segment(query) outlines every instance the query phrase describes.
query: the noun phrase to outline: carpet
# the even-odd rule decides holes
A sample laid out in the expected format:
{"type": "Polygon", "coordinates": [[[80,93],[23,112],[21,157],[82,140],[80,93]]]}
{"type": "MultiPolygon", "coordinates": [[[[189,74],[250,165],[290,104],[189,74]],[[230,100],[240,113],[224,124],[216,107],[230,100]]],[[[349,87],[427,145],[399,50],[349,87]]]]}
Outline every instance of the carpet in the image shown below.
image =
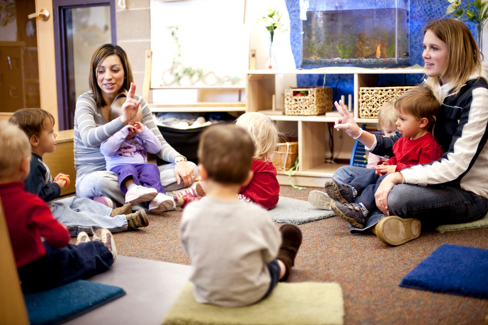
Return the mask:
{"type": "Polygon", "coordinates": [[[488,214],[482,218],[478,220],[472,222],[457,224],[441,225],[437,227],[436,226],[436,231],[440,232],[441,233],[452,231],[456,231],[472,229],[479,228],[488,227],[488,214]]]}
{"type": "Polygon", "coordinates": [[[306,201],[280,196],[276,207],[268,211],[273,221],[280,223],[292,223],[297,225],[309,222],[327,218],[335,216],[334,212],[329,210],[318,209],[314,207],[307,201],[306,201]]]}
{"type": "Polygon", "coordinates": [[[31,325],[42,324],[60,324],[85,313],[115,299],[125,295],[125,291],[121,288],[92,282],[83,280],[79,280],[68,284],[42,292],[24,294],[24,298],[30,322],[31,325]]]}
{"type": "Polygon", "coordinates": [[[197,303],[193,297],[193,284],[189,281],[180,294],[163,321],[163,325],[184,325],[188,324],[201,325],[243,325],[247,324],[260,325],[275,325],[279,324],[294,325],[308,325],[343,324],[344,308],[342,290],[339,284],[335,283],[306,282],[300,283],[279,283],[275,288],[270,296],[254,305],[236,308],[225,308],[212,305],[197,303]]]}
{"type": "Polygon", "coordinates": [[[444,244],[437,249],[406,276],[401,281],[400,286],[410,288],[479,298],[488,299],[488,281],[485,280],[488,273],[488,250],[477,248],[444,244]]]}

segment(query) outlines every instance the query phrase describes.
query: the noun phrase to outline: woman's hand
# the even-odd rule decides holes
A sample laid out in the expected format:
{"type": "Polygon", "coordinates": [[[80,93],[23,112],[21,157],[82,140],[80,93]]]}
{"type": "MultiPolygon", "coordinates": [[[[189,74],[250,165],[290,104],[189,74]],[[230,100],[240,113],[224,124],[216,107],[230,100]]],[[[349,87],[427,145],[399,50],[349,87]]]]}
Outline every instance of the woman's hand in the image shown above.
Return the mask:
{"type": "Polygon", "coordinates": [[[397,184],[401,184],[403,181],[403,175],[399,172],[395,172],[397,173],[390,174],[384,178],[380,185],[377,189],[375,193],[375,199],[376,205],[380,211],[387,215],[389,215],[388,203],[387,199],[390,192],[393,187],[397,184]]]}
{"type": "Polygon", "coordinates": [[[334,104],[338,112],[341,116],[336,121],[334,127],[338,130],[344,130],[351,138],[356,138],[360,135],[361,129],[357,124],[354,119],[352,114],[347,110],[342,101],[340,100],[338,104],[337,100],[334,104]]]}
{"type": "Polygon", "coordinates": [[[179,160],[175,165],[175,173],[176,179],[178,186],[183,180],[184,187],[187,187],[191,185],[195,180],[195,176],[193,168],[184,160],[179,160]]]}
{"type": "Polygon", "coordinates": [[[136,117],[139,105],[141,101],[141,100],[137,101],[134,99],[136,88],[135,84],[131,83],[129,91],[127,97],[126,101],[123,105],[121,109],[121,114],[120,118],[122,123],[125,124],[129,123],[132,120],[136,117]]]}

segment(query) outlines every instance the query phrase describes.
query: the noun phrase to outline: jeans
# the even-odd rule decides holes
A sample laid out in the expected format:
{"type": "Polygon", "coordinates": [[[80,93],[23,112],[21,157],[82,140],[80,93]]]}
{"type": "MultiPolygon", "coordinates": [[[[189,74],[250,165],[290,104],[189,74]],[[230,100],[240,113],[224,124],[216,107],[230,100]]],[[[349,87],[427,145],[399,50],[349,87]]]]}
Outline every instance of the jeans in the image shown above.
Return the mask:
{"type": "MultiPolygon", "coordinates": [[[[488,200],[485,198],[468,191],[456,187],[442,186],[420,186],[408,184],[398,184],[393,187],[388,196],[388,205],[390,214],[404,218],[417,218],[422,222],[423,228],[432,228],[442,224],[453,224],[471,222],[482,218],[488,211],[488,200]]],[[[348,184],[353,179],[357,176],[365,172],[365,168],[349,166],[345,166],[338,169],[332,177],[335,181],[348,184]]],[[[359,229],[350,225],[351,233],[362,232],[372,227],[382,219],[384,215],[381,211],[377,210],[371,211],[366,225],[364,229],[359,229]]]]}
{"type": "Polygon", "coordinates": [[[270,274],[271,282],[270,280],[270,285],[268,290],[261,300],[265,299],[267,297],[271,294],[273,290],[276,286],[279,281],[281,270],[277,259],[274,259],[274,260],[267,264],[268,269],[270,274]]]}
{"type": "MultiPolygon", "coordinates": [[[[125,203],[125,197],[122,193],[119,187],[117,176],[115,173],[108,171],[97,171],[76,180],[76,193],[78,197],[91,198],[104,195],[121,204],[125,203]]],[[[175,169],[175,164],[167,164],[158,167],[160,171],[161,184],[163,185],[166,191],[172,191],[180,189],[184,186],[182,182],[178,186],[176,182],[175,169]]],[[[192,167],[197,178],[198,175],[198,170],[196,165],[193,162],[187,161],[192,167]]]]}
{"type": "Polygon", "coordinates": [[[89,235],[93,235],[93,231],[102,228],[109,229],[112,233],[126,231],[128,227],[127,219],[125,215],[110,216],[112,209],[102,204],[86,198],[68,197],[53,202],[53,207],[52,214],[59,222],[67,227],[72,237],[76,237],[80,232],[85,231],[89,235]]]}
{"type": "Polygon", "coordinates": [[[79,246],[70,244],[61,248],[53,248],[46,243],[43,243],[47,253],[35,261],[17,268],[22,287],[23,292],[33,292],[45,290],[73,282],[80,279],[86,279],[106,271],[113,263],[113,255],[101,242],[91,241],[92,242],[82,243],[79,246]]]}

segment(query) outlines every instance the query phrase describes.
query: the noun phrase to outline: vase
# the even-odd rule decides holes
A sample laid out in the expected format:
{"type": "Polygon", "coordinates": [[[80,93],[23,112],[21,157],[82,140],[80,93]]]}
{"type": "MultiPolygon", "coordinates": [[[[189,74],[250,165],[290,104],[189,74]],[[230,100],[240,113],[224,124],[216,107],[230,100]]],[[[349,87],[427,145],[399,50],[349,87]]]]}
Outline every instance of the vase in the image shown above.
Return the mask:
{"type": "Polygon", "coordinates": [[[476,39],[478,47],[479,47],[479,51],[482,52],[483,50],[482,44],[483,40],[483,30],[484,26],[482,24],[478,24],[477,27],[477,35],[476,39]]]}
{"type": "Polygon", "coordinates": [[[277,64],[275,56],[275,43],[273,37],[273,32],[268,33],[270,34],[268,45],[267,61],[266,62],[265,68],[270,70],[275,69],[277,69],[277,64]]]}

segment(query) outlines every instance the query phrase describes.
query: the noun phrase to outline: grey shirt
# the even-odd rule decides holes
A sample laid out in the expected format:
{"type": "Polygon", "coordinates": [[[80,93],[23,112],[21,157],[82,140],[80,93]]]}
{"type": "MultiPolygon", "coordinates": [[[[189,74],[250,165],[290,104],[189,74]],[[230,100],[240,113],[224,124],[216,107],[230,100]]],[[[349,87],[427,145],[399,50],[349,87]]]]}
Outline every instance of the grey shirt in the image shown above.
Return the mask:
{"type": "Polygon", "coordinates": [[[270,282],[270,276],[267,264],[276,258],[281,242],[281,235],[275,224],[271,220],[266,210],[255,204],[242,201],[224,202],[209,197],[205,197],[198,201],[192,202],[184,209],[180,229],[180,238],[187,253],[191,259],[192,271],[190,278],[194,285],[194,298],[201,303],[209,303],[225,307],[236,307],[249,305],[258,301],[263,297],[269,288],[270,282]]]}

